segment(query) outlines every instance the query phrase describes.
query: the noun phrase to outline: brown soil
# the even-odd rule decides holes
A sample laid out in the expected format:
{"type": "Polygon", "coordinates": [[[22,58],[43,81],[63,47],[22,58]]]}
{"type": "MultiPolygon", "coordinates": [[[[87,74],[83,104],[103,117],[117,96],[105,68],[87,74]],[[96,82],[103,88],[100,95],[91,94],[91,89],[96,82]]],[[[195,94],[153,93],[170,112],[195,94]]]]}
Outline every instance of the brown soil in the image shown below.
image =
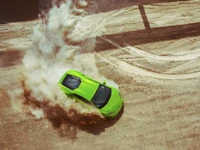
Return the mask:
{"type": "MultiPolygon", "coordinates": [[[[81,150],[92,149],[99,150],[108,149],[112,150],[149,149],[200,150],[200,103],[199,99],[200,95],[200,22],[200,0],[189,0],[185,1],[167,0],[161,2],[157,0],[147,1],[144,0],[140,3],[133,3],[120,1],[122,5],[113,6],[108,9],[102,10],[105,13],[103,18],[108,18],[103,25],[106,28],[100,32],[104,35],[96,37],[96,55],[97,65],[101,73],[107,77],[113,80],[120,86],[120,90],[125,102],[124,109],[118,117],[114,119],[94,125],[82,126],[69,123],[60,124],[58,119],[50,121],[46,119],[36,120],[33,117],[26,114],[13,111],[7,93],[8,85],[15,85],[19,84],[15,76],[22,70],[20,66],[24,50],[32,45],[28,37],[36,21],[0,25],[0,89],[0,150],[28,150],[42,149],[55,150],[61,150],[65,149],[76,150],[83,149],[81,150]],[[16,38],[21,40],[15,42],[16,38]]],[[[93,17],[101,19],[102,14],[95,13],[93,17]]]]}

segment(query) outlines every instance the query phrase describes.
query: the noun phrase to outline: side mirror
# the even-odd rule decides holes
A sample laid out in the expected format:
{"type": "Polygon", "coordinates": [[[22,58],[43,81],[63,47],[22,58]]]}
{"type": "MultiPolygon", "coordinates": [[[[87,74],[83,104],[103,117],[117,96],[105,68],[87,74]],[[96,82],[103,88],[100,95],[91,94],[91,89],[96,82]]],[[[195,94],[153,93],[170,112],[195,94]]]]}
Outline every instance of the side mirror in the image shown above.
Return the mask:
{"type": "Polygon", "coordinates": [[[103,83],[104,86],[106,84],[106,80],[104,80],[103,83]]]}

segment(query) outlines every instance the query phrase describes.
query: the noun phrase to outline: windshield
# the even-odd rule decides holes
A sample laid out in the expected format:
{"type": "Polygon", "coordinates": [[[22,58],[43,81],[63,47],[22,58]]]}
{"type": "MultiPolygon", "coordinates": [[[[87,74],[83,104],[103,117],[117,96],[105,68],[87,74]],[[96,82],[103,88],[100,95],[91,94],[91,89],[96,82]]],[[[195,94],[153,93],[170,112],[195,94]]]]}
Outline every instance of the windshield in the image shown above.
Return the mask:
{"type": "Polygon", "coordinates": [[[67,87],[72,90],[76,89],[77,87],[78,89],[78,85],[79,86],[81,82],[79,78],[71,75],[67,75],[63,81],[62,84],[63,85],[67,87]]]}
{"type": "Polygon", "coordinates": [[[111,89],[105,86],[101,85],[100,85],[92,99],[91,102],[99,108],[101,108],[105,106],[107,104],[109,99],[110,99],[111,93],[111,89]]]}

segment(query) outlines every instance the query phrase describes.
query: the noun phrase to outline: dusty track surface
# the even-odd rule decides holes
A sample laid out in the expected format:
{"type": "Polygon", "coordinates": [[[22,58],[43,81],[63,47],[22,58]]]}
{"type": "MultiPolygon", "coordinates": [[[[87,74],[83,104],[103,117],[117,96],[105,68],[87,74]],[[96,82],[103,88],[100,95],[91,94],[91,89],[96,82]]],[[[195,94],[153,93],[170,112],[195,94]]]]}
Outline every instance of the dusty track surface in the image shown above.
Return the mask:
{"type": "MultiPolygon", "coordinates": [[[[106,149],[114,150],[147,149],[158,150],[162,149],[187,150],[196,150],[200,149],[200,64],[200,0],[177,1],[173,0],[160,2],[151,0],[151,2],[144,1],[132,4],[123,2],[120,7],[113,5],[110,9],[101,14],[93,14],[92,18],[96,18],[100,22],[97,34],[95,51],[96,55],[97,65],[101,73],[107,77],[114,80],[119,86],[124,100],[124,110],[120,116],[115,119],[93,126],[79,126],[68,124],[61,126],[55,122],[44,119],[36,121],[33,117],[26,114],[14,111],[11,107],[11,102],[6,92],[13,85],[19,84],[15,75],[19,73],[21,69],[21,62],[25,50],[32,45],[29,36],[32,31],[33,26],[37,24],[37,21],[29,22],[0,25],[0,102],[0,149],[5,150],[7,149],[12,150],[32,150],[39,149],[60,150],[67,149],[76,150],[80,149],[84,150],[89,149],[101,150],[106,149]]],[[[90,18],[87,19],[89,24],[90,18]]]]}

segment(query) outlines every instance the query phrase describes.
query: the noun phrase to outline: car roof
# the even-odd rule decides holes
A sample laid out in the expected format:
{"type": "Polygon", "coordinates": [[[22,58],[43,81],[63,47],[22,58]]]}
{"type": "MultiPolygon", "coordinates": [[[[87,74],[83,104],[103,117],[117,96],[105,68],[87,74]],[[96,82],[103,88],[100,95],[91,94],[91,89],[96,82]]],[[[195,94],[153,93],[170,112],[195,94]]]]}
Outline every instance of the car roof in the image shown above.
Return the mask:
{"type": "Polygon", "coordinates": [[[99,84],[103,84],[102,83],[88,76],[83,74],[80,72],[76,70],[69,70],[65,73],[81,78],[85,78],[91,81],[95,82],[99,84]]]}
{"type": "Polygon", "coordinates": [[[78,87],[79,88],[74,89],[73,92],[78,95],[81,96],[86,99],[90,101],[96,92],[98,88],[101,83],[87,76],[76,70],[70,70],[66,72],[65,77],[68,75],[74,76],[80,78],[80,83],[78,87]]]}

